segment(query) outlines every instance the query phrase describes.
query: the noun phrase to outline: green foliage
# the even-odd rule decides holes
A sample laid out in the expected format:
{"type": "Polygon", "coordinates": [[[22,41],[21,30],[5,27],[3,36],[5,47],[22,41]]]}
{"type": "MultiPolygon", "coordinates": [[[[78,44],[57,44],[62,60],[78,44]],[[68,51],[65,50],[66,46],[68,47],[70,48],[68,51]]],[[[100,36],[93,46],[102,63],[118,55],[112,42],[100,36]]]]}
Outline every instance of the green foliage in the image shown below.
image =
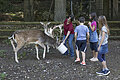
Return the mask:
{"type": "Polygon", "coordinates": [[[36,21],[52,21],[54,16],[54,15],[47,11],[43,11],[45,12],[37,12],[35,16],[36,21]]]}
{"type": "Polygon", "coordinates": [[[25,58],[27,54],[26,52],[21,53],[23,54],[18,54],[18,59],[25,58]]]}
{"type": "Polygon", "coordinates": [[[23,0],[0,0],[0,17],[1,17],[0,21],[16,21],[20,20],[18,21],[23,20],[22,17],[17,13],[19,12],[23,12],[24,11],[23,7],[24,9],[23,4],[23,0]]]}
{"type": "Polygon", "coordinates": [[[11,12],[17,12],[23,10],[23,6],[22,8],[23,4],[20,2],[23,2],[23,0],[0,0],[0,11],[1,11],[5,13],[8,12],[6,13],[11,12]],[[20,6],[21,6],[21,7],[20,8],[20,6]]]}
{"type": "MultiPolygon", "coordinates": [[[[24,0],[0,0],[0,17],[2,18],[1,21],[24,21],[24,17],[25,15],[23,16],[25,8],[24,5],[24,0]]],[[[55,15],[54,10],[55,5],[54,1],[52,5],[52,0],[44,0],[46,1],[38,0],[34,0],[33,5],[34,17],[34,21],[53,21],[54,19],[54,13],[55,15]]],[[[86,16],[88,14],[84,11],[83,10],[86,9],[87,11],[90,9],[85,8],[83,9],[83,4],[82,5],[81,0],[79,1],[75,1],[73,0],[73,11],[76,18],[77,18],[82,15],[86,16]]],[[[70,1],[66,1],[66,16],[70,15],[71,14],[70,9],[70,1]]],[[[82,2],[84,3],[89,1],[87,1],[83,0],[82,2]]]]}
{"type": "Polygon", "coordinates": [[[10,41],[11,40],[6,39],[1,42],[8,45],[12,44],[10,42],[10,41]]]}
{"type": "Polygon", "coordinates": [[[0,80],[5,80],[5,79],[7,76],[8,75],[4,72],[0,74],[0,80]]]}
{"type": "Polygon", "coordinates": [[[48,13],[50,12],[45,11],[42,16],[43,17],[43,21],[49,21],[53,20],[53,14],[48,13]]]}
{"type": "Polygon", "coordinates": [[[0,50],[0,56],[1,58],[5,57],[5,55],[6,51],[4,50],[0,50]]]}
{"type": "Polygon", "coordinates": [[[15,13],[11,12],[9,13],[7,13],[5,14],[11,16],[11,20],[14,21],[18,21],[18,20],[22,21],[23,19],[23,12],[13,12],[15,13]]]}
{"type": "Polygon", "coordinates": [[[9,8],[9,0],[0,0],[0,11],[5,12],[7,12],[9,8]]]}

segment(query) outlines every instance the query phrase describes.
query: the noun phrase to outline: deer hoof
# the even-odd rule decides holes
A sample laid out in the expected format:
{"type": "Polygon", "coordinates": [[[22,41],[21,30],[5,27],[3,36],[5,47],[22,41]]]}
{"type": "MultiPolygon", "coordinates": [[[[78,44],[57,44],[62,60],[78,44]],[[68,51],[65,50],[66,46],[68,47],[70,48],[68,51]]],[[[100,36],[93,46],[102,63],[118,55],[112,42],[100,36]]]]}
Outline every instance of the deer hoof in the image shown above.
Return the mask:
{"type": "Polygon", "coordinates": [[[17,63],[20,63],[18,62],[20,61],[16,60],[17,63]]]}
{"type": "Polygon", "coordinates": [[[38,60],[41,60],[39,59],[41,58],[37,57],[38,60]]]}
{"type": "Polygon", "coordinates": [[[45,56],[43,56],[43,59],[45,59],[45,56]]]}

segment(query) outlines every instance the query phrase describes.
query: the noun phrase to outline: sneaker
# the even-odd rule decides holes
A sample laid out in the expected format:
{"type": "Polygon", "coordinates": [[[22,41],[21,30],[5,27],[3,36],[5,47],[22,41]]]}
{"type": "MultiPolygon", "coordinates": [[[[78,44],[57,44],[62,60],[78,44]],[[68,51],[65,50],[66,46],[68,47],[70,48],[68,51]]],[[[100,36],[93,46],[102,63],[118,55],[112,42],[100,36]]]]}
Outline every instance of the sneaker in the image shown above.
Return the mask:
{"type": "Polygon", "coordinates": [[[98,58],[95,58],[90,61],[98,61],[98,58]]]}
{"type": "Polygon", "coordinates": [[[93,61],[98,61],[98,58],[94,58],[94,57],[89,60],[93,61]]]}
{"type": "Polygon", "coordinates": [[[105,75],[105,76],[110,74],[110,70],[104,70],[103,75],[105,75]]]}
{"type": "Polygon", "coordinates": [[[82,61],[80,64],[84,66],[86,65],[86,63],[82,61]]]}
{"type": "Polygon", "coordinates": [[[104,73],[104,72],[103,68],[100,72],[96,72],[96,74],[101,75],[105,74],[104,73]]]}
{"type": "Polygon", "coordinates": [[[90,59],[91,61],[95,58],[94,57],[90,59]]]}
{"type": "Polygon", "coordinates": [[[76,58],[75,62],[80,62],[80,58],[76,58]]]}

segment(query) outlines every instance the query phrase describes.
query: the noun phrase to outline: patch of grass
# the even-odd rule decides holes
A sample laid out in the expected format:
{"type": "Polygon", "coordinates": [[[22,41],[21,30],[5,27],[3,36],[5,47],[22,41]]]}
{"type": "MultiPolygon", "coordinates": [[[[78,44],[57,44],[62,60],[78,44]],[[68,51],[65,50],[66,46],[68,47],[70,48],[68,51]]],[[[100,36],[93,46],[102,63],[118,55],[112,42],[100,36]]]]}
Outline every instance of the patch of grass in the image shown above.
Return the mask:
{"type": "Polygon", "coordinates": [[[2,73],[0,73],[0,80],[5,80],[7,76],[8,75],[4,72],[2,73]]]}
{"type": "Polygon", "coordinates": [[[21,53],[23,54],[18,54],[18,59],[25,58],[27,53],[25,52],[21,53]]]}
{"type": "Polygon", "coordinates": [[[4,50],[0,50],[0,56],[1,58],[5,57],[5,55],[6,51],[4,50]]]}
{"type": "Polygon", "coordinates": [[[11,45],[10,40],[6,39],[7,40],[3,40],[2,43],[9,45],[11,45]]]}

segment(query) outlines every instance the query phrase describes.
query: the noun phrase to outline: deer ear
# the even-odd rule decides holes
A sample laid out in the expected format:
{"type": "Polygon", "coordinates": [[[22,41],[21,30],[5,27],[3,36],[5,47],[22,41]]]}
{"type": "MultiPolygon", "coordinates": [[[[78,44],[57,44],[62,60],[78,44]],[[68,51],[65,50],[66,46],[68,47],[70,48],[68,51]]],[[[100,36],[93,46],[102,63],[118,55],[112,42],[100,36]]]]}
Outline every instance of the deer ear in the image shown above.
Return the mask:
{"type": "Polygon", "coordinates": [[[46,25],[42,22],[39,23],[42,24],[43,26],[46,25]]]}
{"type": "Polygon", "coordinates": [[[65,24],[60,24],[60,26],[63,26],[65,24]]]}
{"type": "Polygon", "coordinates": [[[49,22],[45,25],[48,25],[52,22],[49,22]]]}
{"type": "Polygon", "coordinates": [[[62,32],[62,28],[63,24],[62,23],[59,27],[61,34],[62,32]]]}
{"type": "Polygon", "coordinates": [[[62,28],[63,24],[61,24],[60,23],[59,28],[62,28]]]}

